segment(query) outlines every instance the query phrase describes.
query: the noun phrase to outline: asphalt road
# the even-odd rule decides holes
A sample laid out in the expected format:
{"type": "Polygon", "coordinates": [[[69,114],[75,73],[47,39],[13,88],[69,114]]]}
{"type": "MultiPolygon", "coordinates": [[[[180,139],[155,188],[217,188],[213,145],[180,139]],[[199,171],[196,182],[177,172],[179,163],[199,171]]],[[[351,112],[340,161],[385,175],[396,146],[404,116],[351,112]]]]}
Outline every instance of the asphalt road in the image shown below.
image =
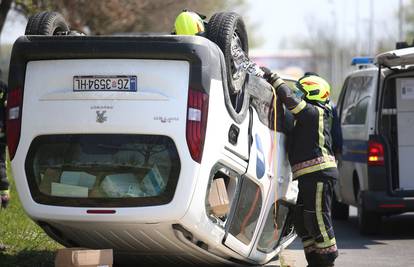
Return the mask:
{"type": "MultiPolygon", "coordinates": [[[[358,231],[356,212],[356,208],[351,208],[351,218],[347,221],[334,221],[335,232],[340,254],[336,262],[335,266],[342,267],[384,267],[399,266],[409,267],[414,266],[414,213],[406,214],[384,218],[381,227],[381,231],[378,235],[372,236],[361,236],[358,231]]],[[[302,267],[307,265],[303,255],[302,246],[297,238],[296,241],[285,251],[283,256],[291,267],[302,267]]]]}

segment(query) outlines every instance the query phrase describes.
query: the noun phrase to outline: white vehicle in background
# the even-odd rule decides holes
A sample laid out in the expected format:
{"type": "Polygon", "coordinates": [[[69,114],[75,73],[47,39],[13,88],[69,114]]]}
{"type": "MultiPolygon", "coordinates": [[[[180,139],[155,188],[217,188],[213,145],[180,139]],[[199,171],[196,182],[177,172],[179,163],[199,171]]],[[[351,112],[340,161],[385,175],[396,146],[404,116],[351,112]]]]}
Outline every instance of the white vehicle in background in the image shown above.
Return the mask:
{"type": "Polygon", "coordinates": [[[221,40],[221,47],[206,38],[197,36],[83,36],[72,33],[58,13],[43,12],[30,19],[25,35],[14,43],[10,68],[8,104],[8,143],[13,173],[20,199],[26,212],[52,238],[67,247],[113,248],[116,261],[136,259],[152,265],[181,264],[266,264],[295,238],[289,209],[296,200],[297,189],[291,180],[290,168],[286,156],[284,126],[288,119],[282,106],[277,104],[277,117],[271,88],[263,80],[240,71],[224,50],[234,42],[238,42],[247,53],[247,38],[241,18],[234,13],[219,13],[210,18],[209,29],[225,27],[229,32],[207,30],[207,37],[214,41],[221,40]]]}
{"type": "Polygon", "coordinates": [[[365,58],[355,60],[361,67],[346,78],[338,103],[338,112],[340,116],[343,136],[343,150],[342,163],[339,169],[339,178],[336,189],[336,199],[333,206],[333,217],[339,219],[347,219],[349,215],[349,205],[357,206],[360,232],[364,234],[373,234],[380,230],[382,216],[386,216],[414,211],[414,166],[412,162],[414,150],[414,58],[414,47],[406,47],[378,55],[371,61],[365,58]]]}

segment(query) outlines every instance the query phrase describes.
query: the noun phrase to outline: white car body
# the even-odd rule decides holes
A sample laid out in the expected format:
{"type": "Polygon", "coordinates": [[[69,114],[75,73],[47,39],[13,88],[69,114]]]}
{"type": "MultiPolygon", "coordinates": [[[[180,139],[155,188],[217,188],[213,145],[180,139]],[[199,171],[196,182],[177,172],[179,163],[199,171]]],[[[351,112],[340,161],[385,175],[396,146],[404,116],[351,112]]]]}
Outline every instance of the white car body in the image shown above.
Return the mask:
{"type": "MultiPolygon", "coordinates": [[[[181,59],[106,57],[83,58],[75,55],[57,54],[54,59],[49,56],[26,60],[22,103],[15,106],[11,103],[9,114],[20,113],[21,125],[17,148],[11,162],[13,173],[21,202],[28,215],[46,231],[51,237],[67,246],[80,246],[94,248],[112,248],[120,255],[137,256],[141,260],[155,264],[175,263],[182,264],[253,263],[265,264],[296,237],[288,224],[279,230],[280,241],[267,251],[259,250],[258,245],[268,216],[273,215],[272,203],[295,203],[297,190],[291,179],[289,164],[286,157],[285,136],[281,131],[276,134],[261,122],[255,108],[250,107],[244,119],[237,124],[227,111],[223,87],[225,83],[219,76],[208,78],[208,114],[202,159],[199,164],[192,157],[186,137],[186,127],[189,114],[188,101],[192,62],[181,59]],[[69,135],[78,136],[91,135],[98,140],[102,136],[141,135],[165,137],[174,143],[179,162],[179,172],[171,198],[161,204],[129,205],[82,204],[82,197],[78,198],[83,187],[79,185],[72,186],[62,182],[63,171],[60,175],[61,182],[51,182],[50,195],[59,200],[58,188],[63,187],[66,195],[71,187],[79,205],[68,197],[72,204],[52,203],[43,189],[33,189],[45,179],[46,171],[55,167],[58,156],[50,159],[52,166],[42,172],[40,161],[46,152],[40,149],[49,136],[59,139],[69,135]],[[252,223],[247,222],[246,226],[251,236],[247,242],[232,234],[230,230],[237,204],[246,196],[240,192],[242,181],[248,181],[254,184],[261,201],[256,208],[257,219],[252,223]],[[74,76],[84,76],[137,75],[137,92],[92,91],[80,92],[73,90],[74,76]],[[231,209],[225,219],[214,218],[205,205],[212,179],[215,173],[225,174],[231,209]],[[228,136],[232,124],[239,129],[237,144],[230,144],[228,136]],[[264,164],[265,168],[263,177],[257,177],[258,164],[264,164]],[[36,173],[38,178],[31,177],[30,172],[36,173]],[[249,144],[249,135],[253,142],[249,144]]],[[[88,37],[22,37],[15,46],[12,68],[22,67],[14,62],[21,51],[18,46],[42,45],[44,41],[57,46],[63,41],[69,44],[66,48],[69,54],[73,42],[80,47],[82,42],[88,42],[88,37]]],[[[209,59],[218,60],[223,55],[216,45],[202,37],[174,37],[174,43],[187,43],[210,53],[209,59]]],[[[104,41],[113,40],[121,46],[125,40],[139,43],[141,39],[134,37],[103,37],[104,41]]],[[[62,163],[71,152],[53,151],[48,147],[52,156],[62,154],[62,163]]],[[[67,171],[65,175],[75,174],[83,177],[91,174],[85,171],[67,171]]],[[[117,181],[117,174],[105,175],[106,184],[117,181]]],[[[17,76],[10,76],[11,86],[22,82],[17,76]]],[[[158,37],[157,42],[171,43],[171,37],[158,37]]],[[[97,154],[99,159],[106,160],[106,154],[97,154]]],[[[158,158],[158,165],[168,164],[158,158]]],[[[117,154],[124,155],[130,153],[126,150],[117,154]]],[[[88,152],[78,158],[88,158],[88,152]]],[[[224,68],[219,65],[213,68],[224,68]]],[[[93,183],[97,183],[97,175],[93,183]]]]}

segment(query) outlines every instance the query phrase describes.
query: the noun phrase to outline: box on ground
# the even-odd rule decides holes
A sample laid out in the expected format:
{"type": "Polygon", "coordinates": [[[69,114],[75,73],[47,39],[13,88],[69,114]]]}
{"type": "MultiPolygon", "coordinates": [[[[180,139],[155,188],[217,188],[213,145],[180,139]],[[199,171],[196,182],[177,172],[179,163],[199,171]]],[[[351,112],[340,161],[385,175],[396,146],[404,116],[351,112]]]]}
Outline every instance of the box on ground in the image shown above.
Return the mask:
{"type": "Polygon", "coordinates": [[[112,249],[93,250],[89,249],[81,248],[65,248],[57,251],[57,254],[55,260],[55,267],[112,267],[113,261],[113,253],[112,249]]]}

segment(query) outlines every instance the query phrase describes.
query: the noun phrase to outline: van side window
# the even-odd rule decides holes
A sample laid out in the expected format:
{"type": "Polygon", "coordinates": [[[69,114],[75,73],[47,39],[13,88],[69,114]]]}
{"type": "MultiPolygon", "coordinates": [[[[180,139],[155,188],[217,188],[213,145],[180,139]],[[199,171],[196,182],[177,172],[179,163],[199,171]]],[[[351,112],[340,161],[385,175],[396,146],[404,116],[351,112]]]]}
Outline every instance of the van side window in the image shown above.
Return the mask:
{"type": "Polygon", "coordinates": [[[357,125],[365,124],[367,112],[368,104],[371,97],[370,94],[373,78],[372,76],[357,76],[349,79],[345,94],[342,110],[342,117],[341,115],[342,124],[357,125]]]}

